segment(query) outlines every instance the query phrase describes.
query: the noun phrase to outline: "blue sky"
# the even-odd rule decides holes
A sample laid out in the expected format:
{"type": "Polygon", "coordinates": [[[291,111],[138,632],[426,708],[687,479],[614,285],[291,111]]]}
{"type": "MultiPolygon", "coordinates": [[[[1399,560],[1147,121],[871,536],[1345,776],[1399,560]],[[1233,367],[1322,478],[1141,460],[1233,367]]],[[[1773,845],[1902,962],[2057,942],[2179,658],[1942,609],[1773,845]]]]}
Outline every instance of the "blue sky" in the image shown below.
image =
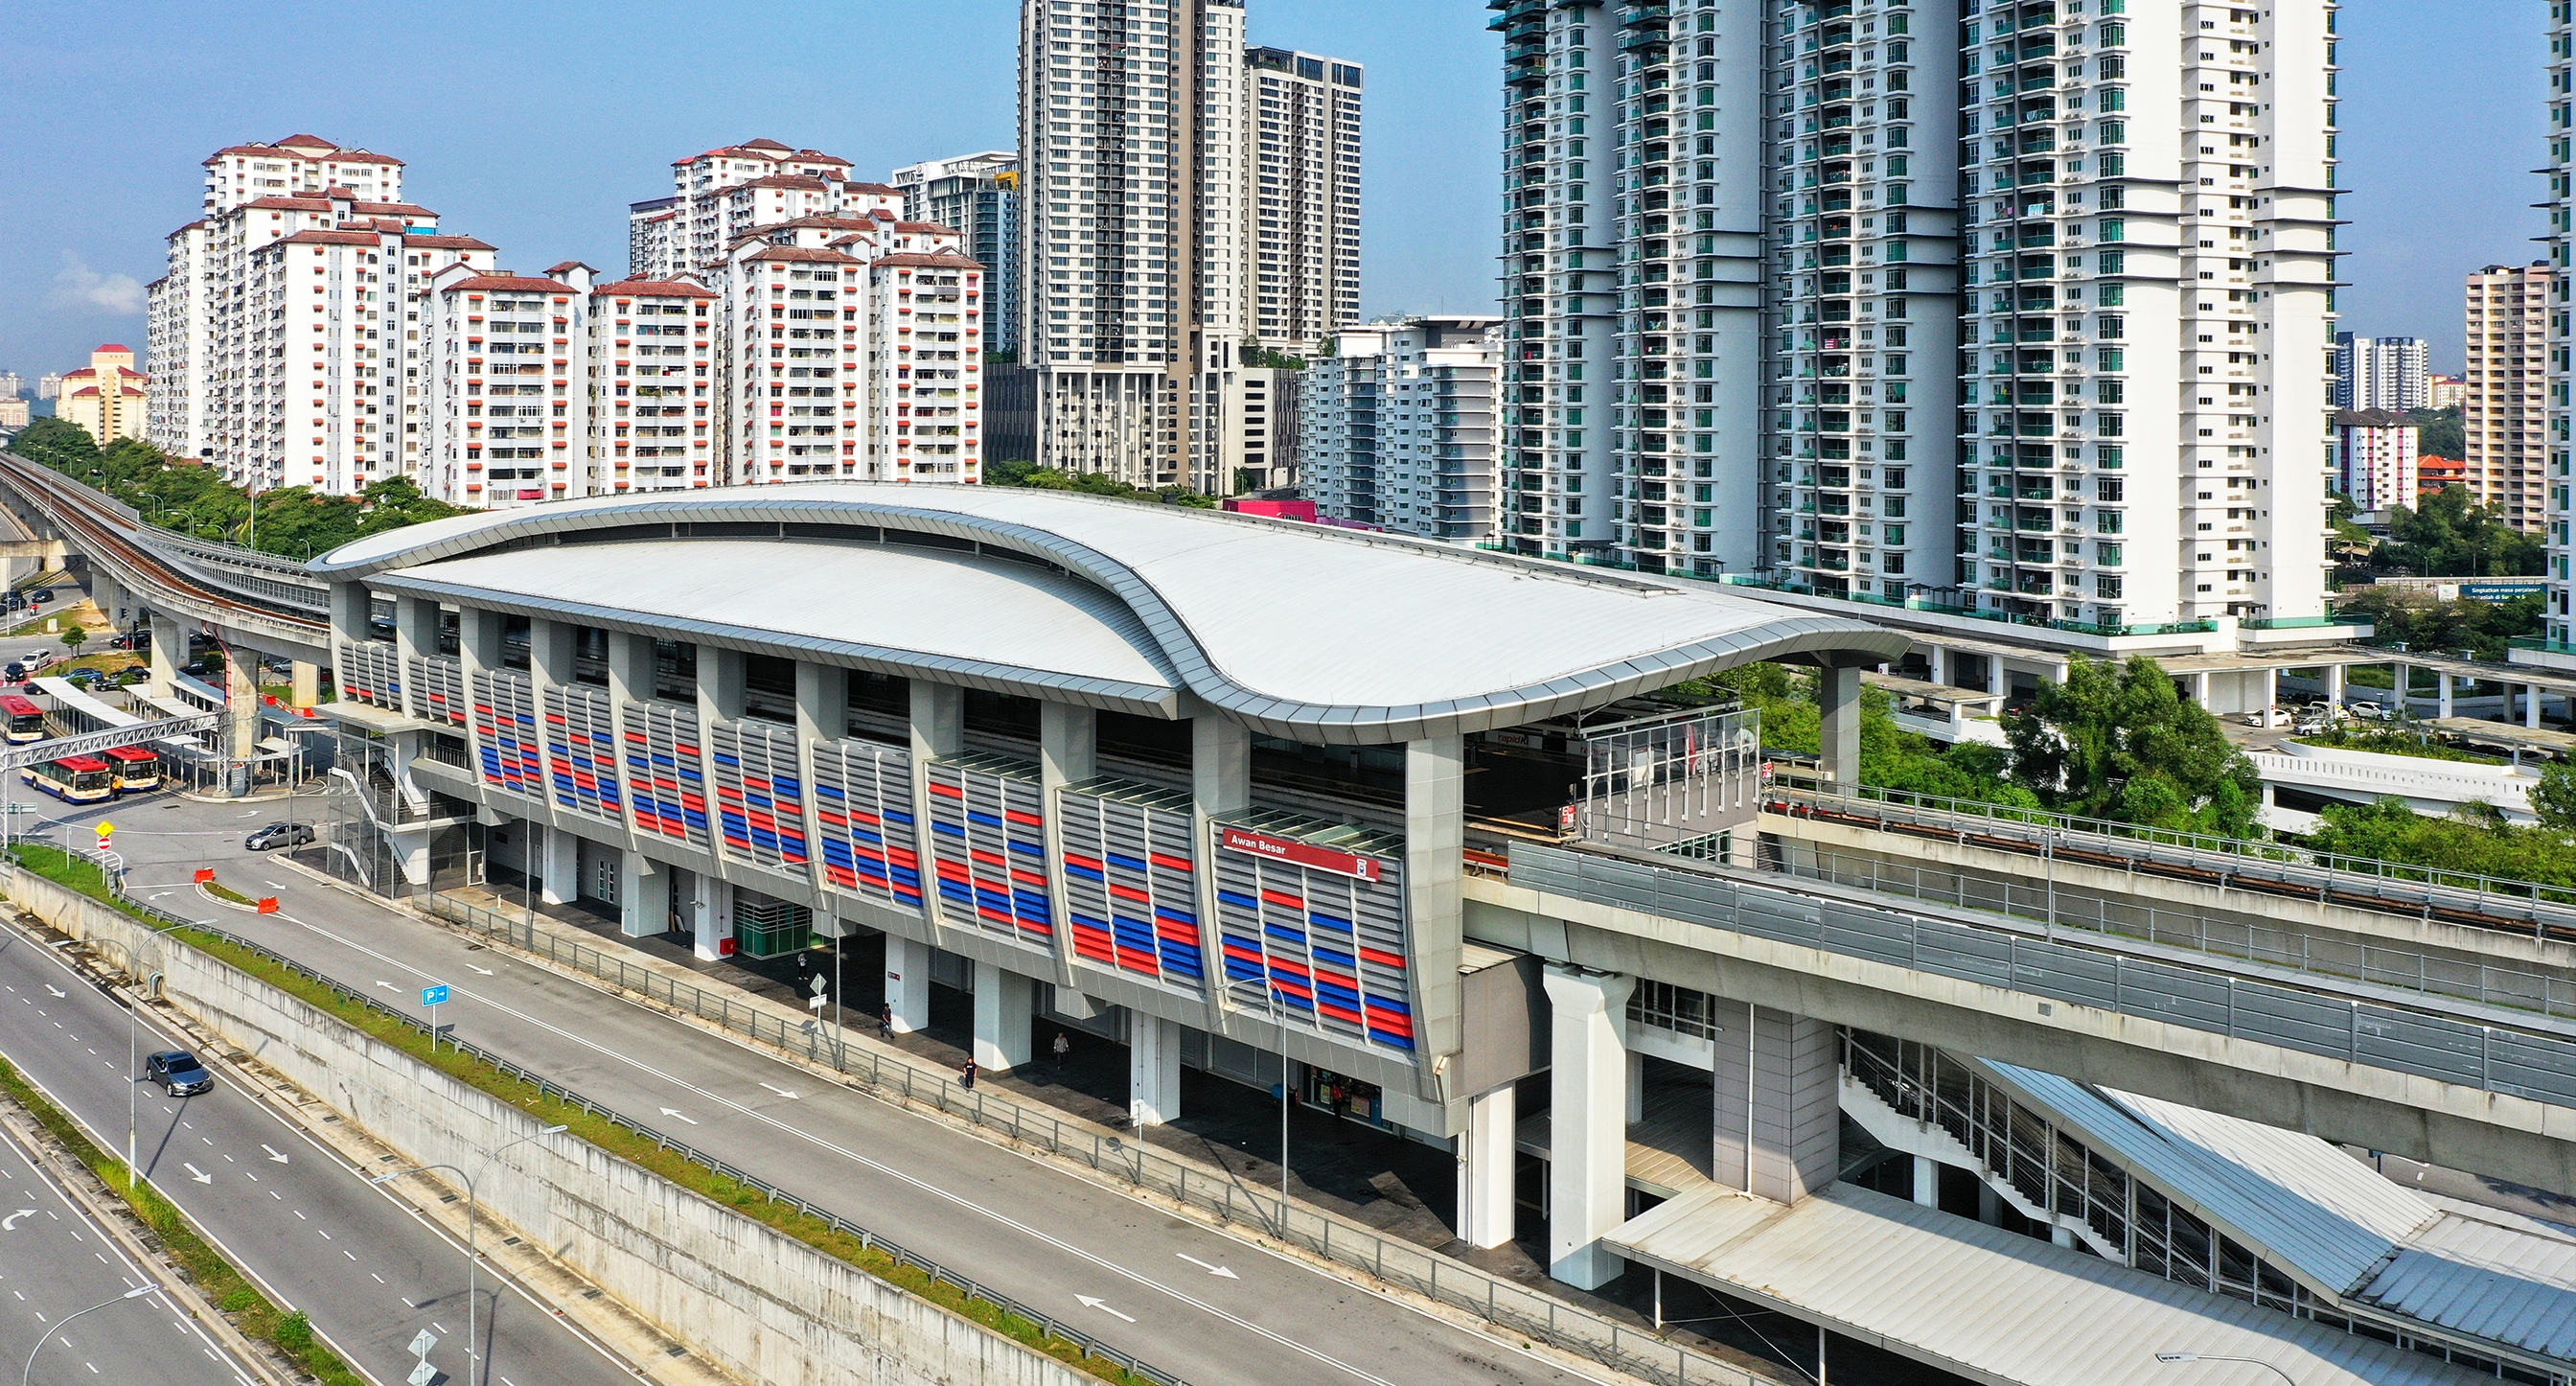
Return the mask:
{"type": "MultiPolygon", "coordinates": [[[[305,132],[405,158],[407,197],[441,211],[445,227],[495,242],[507,267],[534,270],[567,258],[622,269],[624,204],[669,191],[669,160],[761,135],[842,155],[873,177],[915,160],[1013,143],[1015,0],[638,3],[604,6],[454,0],[374,6],[281,0],[250,6],[135,0],[103,24],[96,6],[39,0],[10,7],[0,63],[0,366],[30,375],[80,364],[101,340],[142,345],[141,286],[163,272],[163,235],[197,214],[199,161],[220,146],[305,132]]],[[[2458,368],[2459,276],[2477,265],[2532,257],[2541,144],[2543,0],[2352,0],[2342,12],[2343,177],[2345,326],[2358,332],[2428,336],[2438,368],[2458,368]]],[[[1496,50],[1476,0],[1249,0],[1253,41],[1353,57],[1368,66],[1363,312],[1472,311],[1491,305],[1498,194],[1496,50]]]]}

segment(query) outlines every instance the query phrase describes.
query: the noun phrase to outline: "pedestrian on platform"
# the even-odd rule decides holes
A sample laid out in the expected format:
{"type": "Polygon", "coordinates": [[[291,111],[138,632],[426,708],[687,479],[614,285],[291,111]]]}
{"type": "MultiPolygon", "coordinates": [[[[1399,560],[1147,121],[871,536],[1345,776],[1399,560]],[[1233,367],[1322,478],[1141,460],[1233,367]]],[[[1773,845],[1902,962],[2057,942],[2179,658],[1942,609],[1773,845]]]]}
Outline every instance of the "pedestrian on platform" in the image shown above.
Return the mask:
{"type": "Polygon", "coordinates": [[[894,1036],[891,1003],[881,1002],[878,1018],[878,1031],[881,1040],[891,1040],[894,1036]]]}
{"type": "Polygon", "coordinates": [[[1054,1038],[1052,1045],[1055,1066],[1060,1069],[1064,1066],[1071,1045],[1068,1036],[1060,1030],[1054,1038]]]}
{"type": "Polygon", "coordinates": [[[969,1057],[962,1066],[961,1073],[962,1085],[965,1090],[972,1091],[975,1087],[980,1067],[973,1058],[969,1057]]]}

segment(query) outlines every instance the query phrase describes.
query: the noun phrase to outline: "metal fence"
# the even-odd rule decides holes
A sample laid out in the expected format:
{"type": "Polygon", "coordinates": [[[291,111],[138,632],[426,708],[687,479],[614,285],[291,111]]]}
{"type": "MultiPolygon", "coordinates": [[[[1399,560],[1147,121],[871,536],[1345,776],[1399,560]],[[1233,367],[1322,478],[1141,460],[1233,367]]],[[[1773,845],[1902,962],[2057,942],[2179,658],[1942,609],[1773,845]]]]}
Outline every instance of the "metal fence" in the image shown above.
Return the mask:
{"type": "Polygon", "coordinates": [[[2366,943],[2347,935],[2268,925],[2250,908],[2215,917],[2208,910],[2156,904],[2146,892],[2109,893],[2059,882],[2048,864],[2037,877],[1978,872],[1945,865],[1840,852],[1795,840],[1765,846],[1765,869],[1804,879],[2029,920],[2052,936],[2058,931],[2102,934],[2107,940],[2130,939],[2285,969],[2337,983],[2357,983],[2528,1011],[2552,1018],[2576,1019],[2576,981],[2549,973],[2434,954],[2423,948],[2366,943]]]}
{"type": "Polygon", "coordinates": [[[1738,1368],[1517,1282],[1493,1276],[1419,1246],[1280,1197],[1232,1174],[1173,1158],[1134,1140],[1099,1133],[984,1088],[964,1090],[945,1071],[842,1039],[822,1022],[792,1021],[723,989],[701,988],[620,956],[536,929],[527,921],[439,894],[413,902],[443,919],[718,1025],[755,1042],[794,1051],[879,1094],[921,1104],[1315,1253],[1524,1336],[1652,1382],[1754,1386],[1754,1378],[1738,1368]]]}
{"type": "Polygon", "coordinates": [[[2576,935],[2576,886],[2518,880],[2423,865],[2315,852],[2283,844],[2156,829],[2016,807],[1870,787],[1851,792],[1793,784],[1776,780],[1766,795],[1766,810],[1919,836],[1929,834],[2001,841],[2035,855],[2047,850],[2070,859],[2192,880],[2261,897],[2293,896],[2329,900],[2332,904],[2419,917],[2449,914],[2485,921],[2528,923],[2537,934],[2576,935]]]}
{"type": "MultiPolygon", "coordinates": [[[[1084,1352],[1162,1386],[1188,1386],[1181,1378],[1105,1343],[1068,1324],[959,1273],[729,1163],[588,1098],[577,1091],[467,1041],[440,1034],[436,1040],[539,1089],[542,1094],[580,1108],[584,1113],[610,1122],[764,1196],[824,1222],[834,1232],[857,1239],[862,1245],[1038,1326],[1045,1334],[1074,1344],[1084,1352]]],[[[177,924],[245,950],[308,981],[327,988],[341,1001],[359,1005],[426,1035],[433,1033],[426,1021],[383,1003],[257,942],[126,897],[122,903],[129,910],[163,924],[177,924]]],[[[0,859],[0,888],[21,868],[12,860],[0,859]]],[[[62,849],[108,870],[110,865],[86,849],[62,849]]]]}
{"type": "Polygon", "coordinates": [[[1728,706],[1681,710],[1583,730],[1579,733],[1584,766],[1573,828],[1585,840],[1649,850],[1750,825],[1760,807],[1761,709],[1728,706]]]}
{"type": "Polygon", "coordinates": [[[1993,987],[2561,1106],[2576,1107],[2576,1036],[2481,1024],[2440,1013],[2247,976],[2176,957],[2140,955],[2118,937],[2062,928],[2053,939],[1992,916],[1942,919],[1857,900],[1598,852],[1515,844],[1508,873],[1512,885],[1993,987]]]}

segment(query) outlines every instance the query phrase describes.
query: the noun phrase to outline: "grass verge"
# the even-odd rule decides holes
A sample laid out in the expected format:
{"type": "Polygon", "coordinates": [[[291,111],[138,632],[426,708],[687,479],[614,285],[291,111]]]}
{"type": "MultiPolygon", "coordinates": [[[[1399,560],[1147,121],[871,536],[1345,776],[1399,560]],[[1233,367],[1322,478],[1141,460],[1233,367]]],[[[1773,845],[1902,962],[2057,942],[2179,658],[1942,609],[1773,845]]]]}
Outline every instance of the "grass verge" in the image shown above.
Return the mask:
{"type": "MultiPolygon", "coordinates": [[[[1038,1324],[940,1281],[812,1215],[770,1200],[763,1193],[663,1147],[643,1136],[457,1050],[435,1045],[431,1037],[380,1006],[349,998],[266,957],[192,928],[169,934],[233,967],[291,994],[339,1020],[549,1124],[562,1124],[580,1138],[995,1332],[1117,1386],[1151,1386],[1150,1381],[1043,1330],[1038,1324]]],[[[20,866],[139,918],[147,918],[116,897],[96,864],[39,843],[15,849],[20,866]]]]}
{"type": "Polygon", "coordinates": [[[288,1360],[327,1386],[366,1386],[366,1382],[318,1340],[303,1312],[282,1313],[236,1268],[201,1238],[178,1210],[149,1186],[127,1185],[123,1161],[100,1150],[66,1113],[53,1104],[4,1059],[0,1059],[0,1089],[26,1110],[65,1149],[120,1198],[157,1237],[165,1254],[186,1272],[201,1294],[229,1315],[243,1335],[275,1345],[288,1360]]]}

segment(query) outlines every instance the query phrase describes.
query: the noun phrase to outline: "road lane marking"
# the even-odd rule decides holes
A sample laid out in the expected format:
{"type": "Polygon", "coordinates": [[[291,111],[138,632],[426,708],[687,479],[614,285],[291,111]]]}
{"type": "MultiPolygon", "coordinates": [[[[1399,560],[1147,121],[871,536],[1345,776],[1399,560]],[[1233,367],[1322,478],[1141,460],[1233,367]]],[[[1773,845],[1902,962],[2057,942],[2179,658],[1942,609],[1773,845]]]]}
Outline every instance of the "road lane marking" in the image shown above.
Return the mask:
{"type": "Polygon", "coordinates": [[[212,1177],[200,1171],[192,1164],[183,1162],[182,1166],[189,1174],[194,1181],[203,1184],[212,1184],[212,1177]]]}
{"type": "Polygon", "coordinates": [[[758,1085],[784,1098],[791,1100],[799,1100],[799,1094],[792,1090],[779,1087],[762,1080],[758,1085]]]}
{"type": "Polygon", "coordinates": [[[1178,1258],[1199,1266],[1219,1278],[1240,1279],[1237,1273],[1224,1266],[1210,1263],[1184,1253],[1175,1253],[1178,1258]]]}
{"type": "Polygon", "coordinates": [[[265,1151],[269,1160],[281,1164],[289,1163],[289,1157],[269,1145],[262,1143],[260,1148],[265,1151]]]}
{"type": "Polygon", "coordinates": [[[701,1124],[694,1119],[675,1109],[663,1107],[659,1109],[661,1115],[683,1121],[693,1126],[701,1124]]]}
{"type": "Polygon", "coordinates": [[[0,1218],[0,1231],[16,1231],[15,1225],[20,1218],[32,1216],[39,1210],[27,1209],[21,1209],[10,1214],[5,1218],[0,1218]]]}
{"type": "Polygon", "coordinates": [[[1138,1322],[1135,1318],[1110,1306],[1103,1300],[1095,1297],[1078,1295],[1077,1300],[1085,1306],[1111,1315],[1131,1324],[1138,1322]]]}

